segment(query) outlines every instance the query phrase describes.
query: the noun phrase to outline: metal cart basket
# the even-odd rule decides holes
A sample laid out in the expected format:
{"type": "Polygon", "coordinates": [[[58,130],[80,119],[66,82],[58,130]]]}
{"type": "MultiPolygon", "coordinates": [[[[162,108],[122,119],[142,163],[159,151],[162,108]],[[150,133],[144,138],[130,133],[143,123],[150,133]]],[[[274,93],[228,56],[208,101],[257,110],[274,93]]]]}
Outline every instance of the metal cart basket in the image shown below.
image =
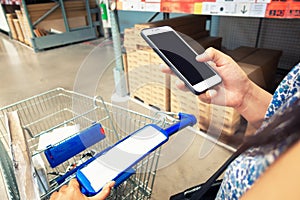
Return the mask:
{"type": "MultiPolygon", "coordinates": [[[[7,193],[10,199],[19,199],[19,195],[13,169],[13,162],[11,158],[9,138],[9,134],[5,127],[5,113],[17,110],[22,124],[29,149],[32,159],[40,158],[44,164],[45,174],[41,173],[39,168],[35,165],[35,170],[39,183],[40,195],[41,199],[49,199],[51,194],[69,181],[74,175],[74,169],[84,162],[90,157],[118,141],[139,128],[151,123],[156,124],[163,128],[175,122],[175,121],[168,122],[162,117],[157,118],[148,116],[105,102],[99,97],[90,97],[60,88],[52,90],[32,97],[0,109],[0,139],[1,171],[4,178],[5,186],[7,193]],[[86,129],[96,122],[100,123],[104,129],[106,137],[99,142],[80,153],[67,160],[56,167],[52,168],[45,158],[44,152],[47,148],[41,149],[39,146],[39,139],[44,135],[57,129],[75,125],[79,125],[81,131],[86,129]]],[[[136,173],[112,191],[109,199],[149,199],[151,195],[152,189],[154,182],[159,155],[159,148],[146,157],[135,166],[136,173]]]]}

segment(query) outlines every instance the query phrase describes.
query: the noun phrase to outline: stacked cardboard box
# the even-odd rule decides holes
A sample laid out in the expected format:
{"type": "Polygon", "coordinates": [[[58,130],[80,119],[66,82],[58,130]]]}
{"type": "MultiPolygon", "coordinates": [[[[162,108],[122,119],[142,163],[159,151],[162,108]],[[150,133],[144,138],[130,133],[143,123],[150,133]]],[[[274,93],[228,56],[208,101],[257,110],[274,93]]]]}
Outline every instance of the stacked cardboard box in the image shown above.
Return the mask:
{"type": "Polygon", "coordinates": [[[194,41],[201,41],[204,45],[204,49],[210,46],[221,47],[221,38],[217,37],[209,37],[209,32],[205,30],[207,16],[193,15],[189,15],[185,16],[159,21],[149,23],[137,24],[132,28],[125,29],[124,34],[124,45],[127,55],[126,61],[127,59],[128,84],[131,97],[137,98],[143,101],[147,104],[155,106],[163,110],[170,111],[170,76],[163,74],[158,67],[164,63],[152,49],[148,45],[140,35],[141,29],[166,25],[167,25],[172,27],[183,36],[185,40],[193,46],[196,50],[200,49],[199,52],[203,51],[199,43],[194,41]]]}
{"type": "Polygon", "coordinates": [[[29,24],[25,14],[23,14],[25,13],[20,11],[22,10],[16,10],[15,12],[17,16],[20,26],[22,32],[24,37],[24,43],[30,46],[32,46],[31,42],[32,34],[30,30],[29,24]]]}
{"type": "Polygon", "coordinates": [[[165,110],[169,110],[169,87],[168,89],[169,81],[169,75],[164,74],[160,72],[157,63],[156,59],[160,59],[151,51],[143,50],[137,50],[133,51],[127,53],[127,64],[128,68],[127,70],[129,83],[129,88],[131,96],[140,100],[149,105],[165,110]]]}
{"type": "MultiPolygon", "coordinates": [[[[24,34],[23,27],[24,23],[22,15],[20,15],[20,11],[18,10],[14,13],[12,13],[6,14],[6,16],[9,26],[11,33],[11,37],[16,40],[18,40],[22,42],[25,42],[25,36],[24,34]]],[[[26,41],[29,44],[27,40],[26,41]]]]}
{"type": "Polygon", "coordinates": [[[136,49],[135,33],[135,29],[133,28],[128,28],[124,29],[124,44],[123,44],[126,49],[126,53],[127,52],[135,51],[136,49]]]}
{"type": "Polygon", "coordinates": [[[17,17],[13,14],[6,14],[6,16],[8,23],[11,33],[11,37],[16,40],[18,40],[18,36],[17,32],[16,27],[13,20],[17,17]]]}
{"type": "Polygon", "coordinates": [[[30,29],[29,23],[24,12],[23,8],[20,10],[15,10],[14,13],[10,13],[6,15],[7,21],[8,21],[11,32],[11,34],[12,38],[21,42],[27,45],[32,47],[32,44],[31,39],[33,35],[30,29]]]}
{"type": "Polygon", "coordinates": [[[201,130],[207,131],[210,129],[214,131],[210,131],[210,134],[215,135],[221,133],[227,135],[234,135],[239,128],[241,117],[239,113],[233,108],[224,106],[220,106],[212,104],[211,103],[208,109],[208,115],[205,115],[201,116],[201,120],[198,123],[201,130]]]}
{"type": "Polygon", "coordinates": [[[199,129],[205,132],[210,128],[218,129],[224,134],[229,135],[233,135],[239,127],[240,121],[240,116],[238,112],[234,109],[229,107],[213,105],[214,104],[207,104],[200,101],[197,96],[190,92],[186,92],[179,90],[176,86],[177,77],[171,77],[171,112],[184,112],[192,114],[197,117],[198,125],[199,129]]]}
{"type": "Polygon", "coordinates": [[[259,48],[247,47],[243,46],[241,47],[240,47],[230,51],[226,51],[227,54],[231,56],[234,60],[240,63],[243,65],[242,63],[249,64],[261,68],[263,76],[264,82],[265,83],[260,83],[259,81],[258,85],[259,85],[265,89],[271,91],[276,87],[275,82],[275,77],[277,68],[282,52],[281,50],[275,50],[271,49],[259,48]]]}

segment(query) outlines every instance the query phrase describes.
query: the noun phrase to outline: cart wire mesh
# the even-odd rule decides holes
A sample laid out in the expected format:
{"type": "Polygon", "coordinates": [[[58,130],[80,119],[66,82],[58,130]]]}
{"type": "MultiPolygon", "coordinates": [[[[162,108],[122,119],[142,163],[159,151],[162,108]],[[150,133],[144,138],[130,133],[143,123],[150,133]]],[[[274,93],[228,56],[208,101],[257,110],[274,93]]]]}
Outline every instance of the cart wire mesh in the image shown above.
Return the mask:
{"type": "MultiPolygon", "coordinates": [[[[163,128],[168,126],[177,120],[164,117],[159,114],[152,117],[111,104],[103,101],[101,97],[91,97],[61,88],[57,88],[2,108],[0,110],[0,141],[1,171],[6,183],[6,190],[10,199],[20,199],[14,174],[12,157],[10,151],[10,137],[6,127],[6,121],[5,116],[7,112],[17,111],[23,127],[29,151],[33,160],[38,160],[39,166],[34,163],[34,168],[41,199],[49,199],[52,193],[57,190],[71,179],[78,168],[86,161],[97,153],[114,144],[131,133],[148,124],[156,124],[163,128]],[[88,148],[82,152],[74,156],[56,167],[52,168],[47,161],[45,157],[44,152],[48,147],[43,148],[39,147],[39,141],[43,136],[63,127],[79,126],[79,132],[88,128],[95,122],[100,123],[105,131],[105,139],[88,148]]],[[[138,163],[133,169],[137,172],[112,191],[108,199],[150,199],[158,164],[160,148],[150,154],[138,163]]],[[[66,140],[74,135],[72,135],[63,139],[66,140]]]]}

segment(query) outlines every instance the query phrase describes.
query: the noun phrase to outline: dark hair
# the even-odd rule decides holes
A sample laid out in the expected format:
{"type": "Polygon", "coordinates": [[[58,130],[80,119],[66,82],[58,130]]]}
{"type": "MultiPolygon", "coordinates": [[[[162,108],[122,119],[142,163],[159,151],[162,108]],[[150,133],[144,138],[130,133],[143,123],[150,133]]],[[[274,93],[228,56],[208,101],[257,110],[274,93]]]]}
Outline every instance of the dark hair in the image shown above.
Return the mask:
{"type": "Polygon", "coordinates": [[[259,129],[255,135],[248,136],[244,138],[244,141],[240,150],[243,151],[251,147],[254,147],[270,145],[275,145],[285,141],[290,145],[292,145],[300,139],[300,101],[298,98],[292,105],[288,107],[283,111],[279,111],[274,114],[268,121],[266,126],[259,129]]]}

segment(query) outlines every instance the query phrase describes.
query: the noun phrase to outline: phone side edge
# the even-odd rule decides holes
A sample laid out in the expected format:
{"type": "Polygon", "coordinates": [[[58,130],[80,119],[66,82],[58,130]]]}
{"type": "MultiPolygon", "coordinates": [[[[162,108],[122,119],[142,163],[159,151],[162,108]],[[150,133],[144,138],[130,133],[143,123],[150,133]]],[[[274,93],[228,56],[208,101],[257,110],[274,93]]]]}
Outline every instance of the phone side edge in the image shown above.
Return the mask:
{"type": "Polygon", "coordinates": [[[164,55],[163,57],[163,53],[160,51],[159,50],[148,37],[147,35],[143,33],[143,30],[152,29],[150,28],[145,28],[147,29],[143,29],[140,34],[147,43],[160,58],[165,62],[176,75],[177,77],[185,83],[186,87],[188,87],[190,91],[197,95],[202,94],[200,93],[194,89],[192,85],[190,85],[190,84],[176,68],[164,55]]]}

